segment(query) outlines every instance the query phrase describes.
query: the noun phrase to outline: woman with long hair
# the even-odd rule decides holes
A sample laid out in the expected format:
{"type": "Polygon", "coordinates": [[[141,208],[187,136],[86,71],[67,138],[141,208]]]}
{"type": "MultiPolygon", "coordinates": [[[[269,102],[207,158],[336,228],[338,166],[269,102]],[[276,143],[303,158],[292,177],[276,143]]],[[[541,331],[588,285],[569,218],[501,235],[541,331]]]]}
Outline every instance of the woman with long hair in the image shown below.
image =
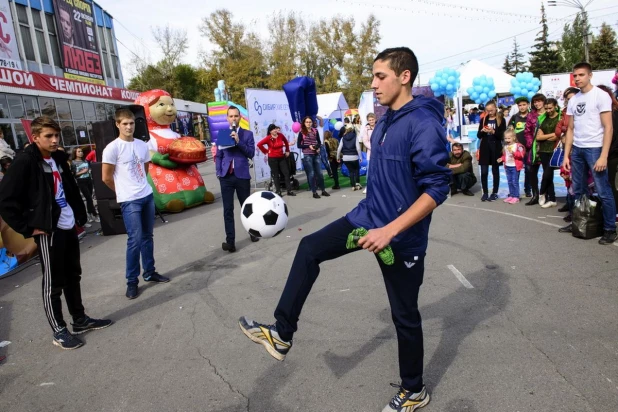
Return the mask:
{"type": "Polygon", "coordinates": [[[618,177],[617,173],[618,165],[618,100],[609,87],[600,84],[599,88],[610,95],[612,99],[612,118],[613,130],[612,141],[608,156],[608,163],[607,168],[609,181],[614,197],[617,211],[618,209],[618,177]]]}
{"type": "Polygon", "coordinates": [[[292,190],[290,180],[290,174],[288,158],[290,155],[289,145],[285,136],[280,132],[280,128],[274,124],[268,125],[268,135],[258,142],[256,146],[267,158],[268,163],[271,170],[271,177],[274,183],[276,193],[280,196],[283,196],[281,188],[280,173],[284,176],[284,181],[285,187],[289,196],[296,196],[292,190]]]}
{"type": "Polygon", "coordinates": [[[312,127],[313,121],[310,116],[306,116],[302,119],[301,126],[301,130],[298,135],[297,142],[297,147],[302,150],[303,156],[303,166],[314,198],[319,199],[320,196],[317,192],[318,187],[321,191],[321,195],[327,197],[331,195],[325,191],[324,179],[322,175],[320,153],[321,143],[319,134],[316,128],[312,127]]]}
{"type": "Polygon", "coordinates": [[[100,222],[97,211],[93,202],[93,181],[92,181],[90,164],[84,159],[83,149],[80,147],[75,147],[72,152],[71,157],[71,169],[80,190],[86,201],[89,222],[95,221],[100,222]]]}
{"type": "Polygon", "coordinates": [[[498,159],[502,156],[502,145],[504,133],[506,129],[506,123],[502,115],[498,110],[495,102],[491,101],[485,105],[487,115],[484,116],[479,125],[478,138],[481,140],[479,150],[479,164],[481,167],[481,177],[483,194],[480,201],[494,201],[498,199],[498,192],[500,180],[499,167],[498,159]],[[488,180],[489,166],[492,166],[493,186],[492,194],[488,196],[488,180]]]}

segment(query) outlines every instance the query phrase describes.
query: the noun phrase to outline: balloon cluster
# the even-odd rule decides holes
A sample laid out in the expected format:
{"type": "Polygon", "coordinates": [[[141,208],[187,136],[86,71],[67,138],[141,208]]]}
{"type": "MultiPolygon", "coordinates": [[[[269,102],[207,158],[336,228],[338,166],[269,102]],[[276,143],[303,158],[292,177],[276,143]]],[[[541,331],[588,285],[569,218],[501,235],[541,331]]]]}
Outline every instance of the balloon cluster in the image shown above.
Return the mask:
{"type": "Polygon", "coordinates": [[[473,79],[473,86],[467,89],[467,92],[470,98],[477,104],[482,104],[486,103],[492,99],[496,96],[494,81],[492,77],[487,77],[486,75],[482,75],[473,79]]]}
{"type": "Polygon", "coordinates": [[[218,87],[214,89],[215,101],[219,102],[220,101],[228,101],[229,99],[229,95],[224,80],[219,80],[217,83],[218,87]]]}
{"type": "Polygon", "coordinates": [[[442,96],[443,95],[449,98],[453,98],[456,94],[460,86],[460,73],[453,69],[449,68],[445,68],[436,72],[433,78],[430,79],[429,84],[436,97],[442,96]]]}
{"type": "Polygon", "coordinates": [[[537,93],[540,87],[541,83],[539,79],[534,77],[532,73],[528,72],[524,72],[520,73],[517,73],[514,79],[511,79],[511,87],[510,91],[514,96],[516,98],[522,97],[526,97],[530,100],[537,93]]]}

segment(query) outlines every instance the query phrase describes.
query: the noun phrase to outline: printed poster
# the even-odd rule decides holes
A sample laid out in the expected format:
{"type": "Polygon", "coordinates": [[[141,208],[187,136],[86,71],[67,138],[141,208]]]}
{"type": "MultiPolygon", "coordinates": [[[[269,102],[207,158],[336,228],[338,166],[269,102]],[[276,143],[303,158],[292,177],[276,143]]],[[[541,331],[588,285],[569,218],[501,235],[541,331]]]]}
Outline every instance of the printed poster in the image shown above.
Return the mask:
{"type": "Polygon", "coordinates": [[[20,57],[18,51],[18,47],[16,38],[8,0],[0,0],[0,68],[22,69],[20,57]]]}

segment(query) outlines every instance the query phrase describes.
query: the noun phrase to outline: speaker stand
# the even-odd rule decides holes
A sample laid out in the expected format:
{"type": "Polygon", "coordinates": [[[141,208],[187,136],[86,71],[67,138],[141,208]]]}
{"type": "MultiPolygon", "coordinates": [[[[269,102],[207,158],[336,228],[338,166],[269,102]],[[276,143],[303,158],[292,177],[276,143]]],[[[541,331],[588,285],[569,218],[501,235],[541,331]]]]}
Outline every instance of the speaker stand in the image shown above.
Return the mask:
{"type": "Polygon", "coordinates": [[[164,217],[160,210],[159,209],[155,207],[155,213],[160,219],[162,223],[168,223],[168,222],[164,217]]]}

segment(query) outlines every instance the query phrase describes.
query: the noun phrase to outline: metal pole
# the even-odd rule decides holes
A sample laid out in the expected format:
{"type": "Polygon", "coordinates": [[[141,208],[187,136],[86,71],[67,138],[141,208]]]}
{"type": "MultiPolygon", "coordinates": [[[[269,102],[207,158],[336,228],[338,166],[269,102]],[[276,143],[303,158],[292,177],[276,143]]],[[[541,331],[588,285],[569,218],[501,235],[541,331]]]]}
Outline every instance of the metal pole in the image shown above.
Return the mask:
{"type": "Polygon", "coordinates": [[[585,61],[589,63],[589,56],[588,35],[589,37],[588,28],[588,24],[587,13],[583,7],[582,10],[583,20],[585,33],[583,39],[584,43],[585,61]]]}

